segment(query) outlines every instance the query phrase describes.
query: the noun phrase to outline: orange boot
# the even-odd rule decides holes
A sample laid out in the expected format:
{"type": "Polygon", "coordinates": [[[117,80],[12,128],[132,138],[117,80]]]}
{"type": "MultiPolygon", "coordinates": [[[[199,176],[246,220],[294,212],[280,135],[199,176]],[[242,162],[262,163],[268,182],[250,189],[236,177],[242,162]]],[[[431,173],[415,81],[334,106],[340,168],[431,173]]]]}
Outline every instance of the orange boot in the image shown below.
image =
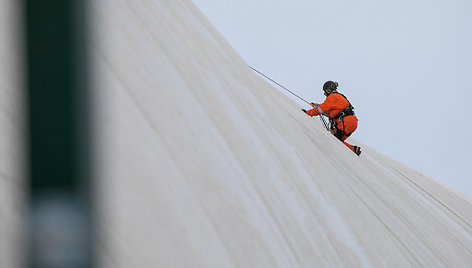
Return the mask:
{"type": "Polygon", "coordinates": [[[361,153],[361,148],[358,146],[354,146],[344,141],[346,140],[348,136],[343,136],[343,139],[341,140],[343,143],[344,144],[355,153],[359,156],[361,153]]]}

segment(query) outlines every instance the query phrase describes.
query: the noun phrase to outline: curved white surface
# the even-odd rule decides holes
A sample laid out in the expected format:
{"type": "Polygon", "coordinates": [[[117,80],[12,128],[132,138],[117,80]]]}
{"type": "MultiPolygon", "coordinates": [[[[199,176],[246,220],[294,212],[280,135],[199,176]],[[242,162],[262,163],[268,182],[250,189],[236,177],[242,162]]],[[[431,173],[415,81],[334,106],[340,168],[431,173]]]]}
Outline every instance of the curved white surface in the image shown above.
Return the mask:
{"type": "MultiPolygon", "coordinates": [[[[97,0],[92,2],[94,32],[93,47],[95,100],[96,162],[99,208],[97,247],[100,254],[99,267],[438,267],[469,267],[472,262],[472,207],[470,199],[429,178],[365,146],[359,158],[323,129],[319,119],[305,116],[296,104],[253,72],[248,67],[189,0],[97,0]]],[[[0,172],[1,224],[0,267],[15,267],[19,250],[5,241],[15,241],[15,226],[10,220],[17,218],[21,187],[16,166],[20,159],[10,157],[20,146],[15,137],[22,127],[11,123],[20,113],[20,106],[10,107],[15,103],[14,84],[3,72],[7,67],[2,63],[2,84],[9,83],[1,88],[2,130],[8,139],[0,138],[0,172]]],[[[1,41],[0,59],[10,59],[12,48],[1,41]]],[[[0,25],[2,39],[7,33],[5,25],[0,25]]],[[[0,9],[4,13],[6,5],[2,2],[0,9]]]]}
{"type": "Polygon", "coordinates": [[[101,184],[104,255],[103,264],[109,267],[291,267],[369,267],[445,266],[466,267],[472,263],[472,208],[470,200],[434,181],[364,146],[364,151],[360,159],[323,129],[319,120],[305,116],[297,105],[250,70],[190,1],[149,1],[95,0],[94,11],[98,26],[95,47],[97,87],[101,95],[97,101],[100,117],[98,122],[101,184]]]}

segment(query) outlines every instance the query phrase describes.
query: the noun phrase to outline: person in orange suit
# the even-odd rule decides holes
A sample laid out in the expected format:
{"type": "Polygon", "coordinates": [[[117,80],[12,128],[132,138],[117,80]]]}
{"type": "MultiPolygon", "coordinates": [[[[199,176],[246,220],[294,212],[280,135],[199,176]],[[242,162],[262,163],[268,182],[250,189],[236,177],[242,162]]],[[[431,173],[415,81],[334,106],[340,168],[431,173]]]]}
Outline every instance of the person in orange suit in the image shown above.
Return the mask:
{"type": "Polygon", "coordinates": [[[358,124],[358,120],[354,112],[354,108],[344,95],[337,91],[338,82],[328,81],[323,86],[323,90],[326,97],[325,101],[320,105],[312,103],[313,109],[307,111],[302,109],[305,113],[313,117],[313,116],[324,115],[330,118],[330,125],[331,133],[355,153],[360,156],[361,151],[359,146],[354,146],[344,141],[357,129],[358,124]]]}

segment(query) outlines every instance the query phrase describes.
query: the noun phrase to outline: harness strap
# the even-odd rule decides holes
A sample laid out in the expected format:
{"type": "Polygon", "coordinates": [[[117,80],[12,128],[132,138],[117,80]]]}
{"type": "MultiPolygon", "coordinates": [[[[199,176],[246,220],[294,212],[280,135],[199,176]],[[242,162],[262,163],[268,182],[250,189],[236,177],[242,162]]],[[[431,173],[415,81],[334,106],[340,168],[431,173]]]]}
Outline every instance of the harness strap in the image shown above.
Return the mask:
{"type": "Polygon", "coordinates": [[[348,137],[353,133],[345,133],[345,131],[338,129],[337,127],[334,131],[333,135],[341,141],[342,141],[342,140],[344,136],[348,137]]]}
{"type": "Polygon", "coordinates": [[[351,115],[355,115],[354,108],[350,102],[347,98],[347,97],[342,94],[338,92],[334,92],[333,94],[338,94],[345,98],[345,99],[349,104],[344,110],[340,112],[335,116],[332,118],[335,119],[341,118],[342,122],[343,121],[343,117],[351,115]]]}
{"type": "Polygon", "coordinates": [[[349,106],[344,109],[344,110],[340,112],[334,117],[332,118],[335,119],[342,118],[346,116],[355,115],[355,114],[351,107],[349,106]]]}
{"type": "Polygon", "coordinates": [[[349,104],[347,107],[332,118],[330,118],[330,129],[335,132],[333,132],[333,135],[342,141],[342,138],[345,136],[349,137],[352,133],[346,133],[345,130],[344,117],[352,115],[355,115],[354,108],[351,104],[347,97],[342,94],[338,92],[334,92],[331,94],[338,94],[345,98],[346,100],[349,104]],[[336,119],[340,119],[340,120],[343,124],[343,128],[342,130],[337,127],[336,119]]]}

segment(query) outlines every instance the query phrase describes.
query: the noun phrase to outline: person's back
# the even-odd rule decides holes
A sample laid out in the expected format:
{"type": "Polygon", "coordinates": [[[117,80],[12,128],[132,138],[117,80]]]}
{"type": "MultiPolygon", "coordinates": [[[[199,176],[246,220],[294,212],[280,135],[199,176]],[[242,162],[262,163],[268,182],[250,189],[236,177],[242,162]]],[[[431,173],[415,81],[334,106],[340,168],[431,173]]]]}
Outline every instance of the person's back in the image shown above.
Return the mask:
{"type": "Polygon", "coordinates": [[[344,95],[337,91],[338,82],[328,81],[323,86],[323,91],[325,92],[326,100],[320,105],[315,104],[313,109],[306,111],[304,110],[308,115],[313,116],[324,115],[330,118],[331,128],[331,133],[359,156],[361,152],[360,147],[346,143],[345,141],[357,128],[358,120],[354,112],[354,108],[344,95]]]}

